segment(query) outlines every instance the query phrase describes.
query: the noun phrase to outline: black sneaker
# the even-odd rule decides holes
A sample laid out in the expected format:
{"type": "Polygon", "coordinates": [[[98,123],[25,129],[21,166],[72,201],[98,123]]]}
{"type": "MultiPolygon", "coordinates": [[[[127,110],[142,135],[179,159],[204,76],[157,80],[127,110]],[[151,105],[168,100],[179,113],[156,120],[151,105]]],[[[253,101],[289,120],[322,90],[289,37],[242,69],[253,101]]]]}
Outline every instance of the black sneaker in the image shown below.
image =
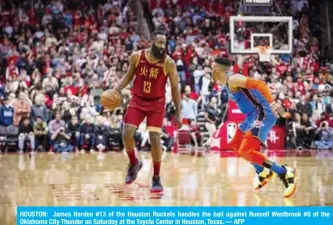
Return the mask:
{"type": "Polygon", "coordinates": [[[163,187],[160,181],[160,176],[153,176],[152,181],[152,187],[151,192],[156,193],[163,192],[163,187]]]}
{"type": "Polygon", "coordinates": [[[142,167],[143,164],[142,163],[139,159],[137,163],[138,164],[133,165],[129,165],[127,175],[125,181],[126,184],[130,184],[134,182],[136,180],[137,176],[137,175],[139,171],[142,167]]]}

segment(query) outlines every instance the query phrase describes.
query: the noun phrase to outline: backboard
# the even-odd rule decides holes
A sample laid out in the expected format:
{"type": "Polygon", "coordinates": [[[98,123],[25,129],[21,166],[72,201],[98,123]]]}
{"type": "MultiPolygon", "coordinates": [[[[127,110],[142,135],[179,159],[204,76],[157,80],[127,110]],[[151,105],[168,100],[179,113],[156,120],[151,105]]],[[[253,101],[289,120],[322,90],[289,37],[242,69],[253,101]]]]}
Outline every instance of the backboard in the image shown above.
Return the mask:
{"type": "Polygon", "coordinates": [[[270,15],[272,14],[272,10],[273,0],[244,0],[242,1],[243,5],[243,13],[247,14],[256,15],[270,15]]]}
{"type": "Polygon", "coordinates": [[[292,17],[274,16],[231,16],[230,19],[230,52],[233,54],[258,54],[257,46],[266,46],[271,48],[271,54],[288,54],[292,53],[293,39],[293,22],[292,17]]]}

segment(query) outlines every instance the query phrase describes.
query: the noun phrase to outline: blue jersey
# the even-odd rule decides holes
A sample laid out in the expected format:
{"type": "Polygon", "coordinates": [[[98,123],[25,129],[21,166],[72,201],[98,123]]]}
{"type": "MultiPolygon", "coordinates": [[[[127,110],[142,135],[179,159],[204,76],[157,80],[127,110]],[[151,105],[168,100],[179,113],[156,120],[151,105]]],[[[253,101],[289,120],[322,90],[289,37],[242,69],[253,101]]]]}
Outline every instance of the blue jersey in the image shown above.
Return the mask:
{"type": "Polygon", "coordinates": [[[276,119],[268,101],[265,98],[258,90],[241,88],[236,91],[230,91],[229,87],[227,87],[232,100],[236,103],[239,109],[242,113],[246,115],[245,121],[239,125],[239,129],[241,129],[244,133],[251,130],[252,134],[260,139],[264,143],[265,143],[269,132],[274,125],[275,125],[276,119]]]}
{"type": "Polygon", "coordinates": [[[243,114],[248,115],[254,112],[254,111],[258,111],[258,113],[262,113],[264,115],[273,115],[270,105],[263,95],[257,90],[251,89],[253,90],[244,89],[246,88],[242,88],[235,92],[229,91],[231,98],[237,105],[239,109],[243,114]]]}

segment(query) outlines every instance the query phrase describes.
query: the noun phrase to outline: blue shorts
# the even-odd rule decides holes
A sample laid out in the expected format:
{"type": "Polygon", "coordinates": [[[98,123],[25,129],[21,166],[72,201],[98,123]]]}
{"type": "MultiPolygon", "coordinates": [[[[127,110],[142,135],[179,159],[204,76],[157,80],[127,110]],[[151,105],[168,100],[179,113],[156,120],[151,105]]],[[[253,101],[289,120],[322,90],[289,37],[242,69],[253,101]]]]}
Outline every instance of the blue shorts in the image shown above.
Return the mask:
{"type": "Polygon", "coordinates": [[[258,138],[263,144],[266,144],[266,141],[269,133],[271,129],[272,129],[276,122],[276,117],[271,113],[273,112],[261,111],[263,112],[257,111],[253,111],[252,113],[248,114],[245,120],[239,125],[239,129],[243,132],[245,133],[249,131],[251,131],[253,135],[254,136],[258,138]]]}

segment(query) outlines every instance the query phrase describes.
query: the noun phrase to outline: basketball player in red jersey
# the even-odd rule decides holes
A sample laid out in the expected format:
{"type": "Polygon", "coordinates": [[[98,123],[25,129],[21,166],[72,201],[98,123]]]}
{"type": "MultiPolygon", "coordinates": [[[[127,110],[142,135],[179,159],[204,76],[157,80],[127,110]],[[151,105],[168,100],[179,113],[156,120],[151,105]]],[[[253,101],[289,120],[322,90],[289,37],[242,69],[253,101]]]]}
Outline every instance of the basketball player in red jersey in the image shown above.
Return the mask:
{"type": "Polygon", "coordinates": [[[176,110],[176,121],[179,128],[181,127],[181,105],[180,92],[178,87],[179,79],[175,63],[166,53],[166,49],[167,39],[165,34],[161,31],[156,31],[152,33],[152,43],[150,48],[132,53],[129,59],[129,68],[126,74],[114,89],[120,93],[134,78],[133,89],[133,94],[124,117],[124,123],[122,135],[124,146],[128,156],[130,163],[125,181],[128,184],[134,182],[140,169],[142,168],[142,162],[138,160],[135,154],[135,148],[134,133],[142,121],[147,117],[147,127],[151,144],[151,150],[153,161],[154,174],[152,180],[152,192],[160,192],[164,190],[160,180],[160,171],[162,152],[160,136],[165,110],[165,91],[168,78],[171,84],[172,96],[176,110]]]}

